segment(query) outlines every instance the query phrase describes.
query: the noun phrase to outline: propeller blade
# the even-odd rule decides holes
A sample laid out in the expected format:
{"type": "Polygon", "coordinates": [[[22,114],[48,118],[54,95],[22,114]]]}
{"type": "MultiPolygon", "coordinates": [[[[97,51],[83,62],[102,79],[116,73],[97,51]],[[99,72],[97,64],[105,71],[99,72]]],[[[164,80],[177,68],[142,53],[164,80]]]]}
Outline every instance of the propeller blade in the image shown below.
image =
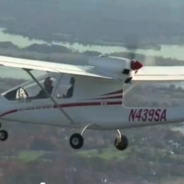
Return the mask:
{"type": "Polygon", "coordinates": [[[128,59],[130,59],[131,60],[136,58],[136,51],[138,47],[138,41],[135,37],[135,36],[132,35],[132,36],[127,37],[127,39],[125,45],[126,50],[127,48],[128,54],[128,59]]]}
{"type": "Polygon", "coordinates": [[[136,56],[135,52],[129,52],[128,55],[128,57],[130,60],[135,59],[136,56]]]}
{"type": "Polygon", "coordinates": [[[130,59],[131,60],[136,58],[136,52],[137,46],[132,44],[130,44],[125,48],[127,48],[128,54],[128,59],[130,59]]]}
{"type": "Polygon", "coordinates": [[[156,60],[154,56],[151,56],[145,55],[144,60],[145,65],[152,66],[156,66],[157,64],[156,65],[156,60]]]}
{"type": "Polygon", "coordinates": [[[142,63],[140,63],[140,62],[136,60],[136,51],[138,48],[138,40],[135,36],[135,35],[131,36],[130,38],[130,36],[127,38],[125,47],[126,47],[128,54],[127,58],[130,59],[130,69],[134,71],[138,71],[139,69],[143,67],[142,63]]]}

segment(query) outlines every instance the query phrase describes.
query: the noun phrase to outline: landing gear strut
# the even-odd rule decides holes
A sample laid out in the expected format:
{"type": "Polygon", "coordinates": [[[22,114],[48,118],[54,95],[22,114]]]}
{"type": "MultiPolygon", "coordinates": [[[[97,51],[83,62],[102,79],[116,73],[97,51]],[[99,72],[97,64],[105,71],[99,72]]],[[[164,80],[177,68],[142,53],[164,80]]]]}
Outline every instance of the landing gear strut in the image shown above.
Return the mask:
{"type": "MultiPolygon", "coordinates": [[[[6,141],[8,138],[8,132],[5,130],[0,130],[0,141],[6,141]]],[[[0,126],[1,128],[1,124],[0,122],[0,126]]]]}
{"type": "MultiPolygon", "coordinates": [[[[90,125],[86,126],[82,131],[81,134],[77,133],[75,133],[71,136],[69,140],[70,146],[74,149],[78,149],[82,148],[84,144],[84,140],[83,136],[82,136],[84,132],[90,125]]],[[[117,149],[121,151],[124,151],[128,146],[128,139],[124,134],[123,136],[119,130],[117,130],[118,134],[118,135],[115,139],[115,140],[114,144],[117,149]]]]}

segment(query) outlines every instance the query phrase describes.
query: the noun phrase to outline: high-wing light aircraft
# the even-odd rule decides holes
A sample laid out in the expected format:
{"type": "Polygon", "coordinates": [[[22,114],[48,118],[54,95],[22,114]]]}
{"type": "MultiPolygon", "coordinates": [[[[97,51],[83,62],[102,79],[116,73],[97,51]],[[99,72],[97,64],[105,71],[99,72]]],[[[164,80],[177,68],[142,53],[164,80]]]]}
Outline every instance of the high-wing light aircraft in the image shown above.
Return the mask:
{"type": "MultiPolygon", "coordinates": [[[[23,83],[9,90],[2,93],[0,97],[0,119],[1,123],[8,122],[15,122],[35,124],[42,124],[56,126],[82,128],[82,132],[71,135],[69,141],[72,148],[77,149],[82,148],[84,141],[83,134],[86,129],[111,130],[117,130],[117,136],[115,139],[115,147],[119,150],[125,150],[128,146],[128,140],[126,136],[121,134],[120,129],[171,123],[175,123],[184,121],[184,108],[179,107],[161,108],[156,107],[154,108],[128,108],[123,105],[123,86],[130,82],[130,86],[135,83],[161,81],[184,81],[184,66],[143,66],[138,60],[108,56],[93,57],[89,59],[89,65],[83,66],[65,64],[42,61],[0,56],[0,66],[20,68],[29,74],[32,80],[23,83]],[[32,70],[38,70],[43,71],[46,73],[37,78],[33,75],[32,70]]],[[[0,141],[6,141],[9,133],[5,130],[0,130],[0,141]]]]}

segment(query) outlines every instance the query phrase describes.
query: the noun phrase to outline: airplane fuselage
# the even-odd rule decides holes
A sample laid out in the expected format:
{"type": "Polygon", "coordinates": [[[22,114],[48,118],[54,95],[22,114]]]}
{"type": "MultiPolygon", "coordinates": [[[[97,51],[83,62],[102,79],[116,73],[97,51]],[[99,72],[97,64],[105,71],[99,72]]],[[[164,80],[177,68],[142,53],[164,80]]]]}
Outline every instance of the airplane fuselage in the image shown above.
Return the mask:
{"type": "Polygon", "coordinates": [[[113,101],[103,102],[99,101],[91,102],[82,102],[62,103],[54,106],[52,102],[48,103],[39,104],[26,102],[19,103],[19,105],[9,106],[8,104],[7,109],[1,108],[1,113],[0,118],[10,121],[30,123],[51,125],[55,126],[56,125],[64,127],[76,127],[80,128],[90,124],[92,129],[102,129],[106,130],[115,129],[119,129],[149,125],[158,124],[172,123],[177,122],[181,122],[184,118],[183,112],[181,108],[172,107],[168,108],[148,108],[144,107],[140,108],[130,108],[124,107],[122,102],[121,101],[113,101]],[[64,114],[60,111],[60,107],[70,116],[74,123],[70,122],[64,114]]]}
{"type": "MultiPolygon", "coordinates": [[[[184,81],[184,75],[182,66],[172,67],[157,66],[151,67],[145,67],[138,61],[133,58],[101,57],[93,58],[89,60],[89,65],[83,66],[32,60],[0,56],[0,65],[5,66],[19,68],[23,69],[33,79],[5,92],[0,97],[0,124],[3,122],[16,122],[28,124],[41,124],[65,127],[74,127],[83,129],[80,133],[75,133],[70,136],[69,141],[72,148],[79,149],[83,146],[84,142],[83,133],[87,128],[105,130],[117,129],[118,134],[114,141],[115,147],[119,150],[125,150],[128,146],[128,140],[126,136],[121,133],[119,129],[121,129],[171,123],[176,123],[184,121],[184,115],[183,111],[184,107],[159,107],[149,108],[145,107],[133,108],[128,108],[124,106],[123,89],[124,83],[128,84],[132,82],[159,81],[184,81]],[[38,77],[33,76],[32,70],[37,70],[46,71],[45,75],[38,77]]],[[[0,141],[4,141],[8,139],[8,131],[0,129],[0,141]]]]}
{"type": "MultiPolygon", "coordinates": [[[[178,107],[176,108],[158,108],[160,107],[150,108],[143,107],[141,108],[129,108],[124,106],[123,97],[123,85],[121,81],[104,80],[91,78],[75,77],[75,82],[73,94],[70,98],[63,98],[58,87],[61,83],[62,91],[67,85],[62,83],[62,77],[60,75],[56,77],[58,81],[55,85],[54,92],[52,96],[58,104],[54,104],[50,98],[28,98],[21,100],[8,100],[2,95],[0,99],[2,105],[0,108],[0,117],[1,121],[13,121],[17,122],[52,125],[56,125],[64,127],[83,127],[90,124],[90,129],[102,129],[106,130],[115,129],[120,129],[148,125],[169,123],[182,121],[184,118],[183,109],[178,107]],[[64,111],[70,118],[69,120],[62,111],[64,111]]],[[[29,91],[29,88],[25,88],[27,84],[21,86],[29,91]]],[[[64,89],[65,93],[66,89],[64,89]]]]}

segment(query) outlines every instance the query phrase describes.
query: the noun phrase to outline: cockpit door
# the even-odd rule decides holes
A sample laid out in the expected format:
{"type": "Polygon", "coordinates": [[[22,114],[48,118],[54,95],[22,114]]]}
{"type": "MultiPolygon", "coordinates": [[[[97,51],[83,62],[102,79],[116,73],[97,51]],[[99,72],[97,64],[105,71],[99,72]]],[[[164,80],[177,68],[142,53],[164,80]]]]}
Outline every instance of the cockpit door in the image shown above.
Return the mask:
{"type": "MultiPolygon", "coordinates": [[[[39,78],[39,82],[46,91],[52,96],[53,96],[54,92],[55,89],[58,82],[58,78],[60,77],[60,74],[59,74],[53,73],[55,74],[50,74],[43,76],[40,80],[39,78]]],[[[44,91],[44,90],[41,89],[39,85],[35,82],[28,86],[25,86],[24,89],[26,90],[29,95],[29,97],[27,99],[37,100],[42,99],[42,100],[47,99],[49,98],[44,91]]]]}

